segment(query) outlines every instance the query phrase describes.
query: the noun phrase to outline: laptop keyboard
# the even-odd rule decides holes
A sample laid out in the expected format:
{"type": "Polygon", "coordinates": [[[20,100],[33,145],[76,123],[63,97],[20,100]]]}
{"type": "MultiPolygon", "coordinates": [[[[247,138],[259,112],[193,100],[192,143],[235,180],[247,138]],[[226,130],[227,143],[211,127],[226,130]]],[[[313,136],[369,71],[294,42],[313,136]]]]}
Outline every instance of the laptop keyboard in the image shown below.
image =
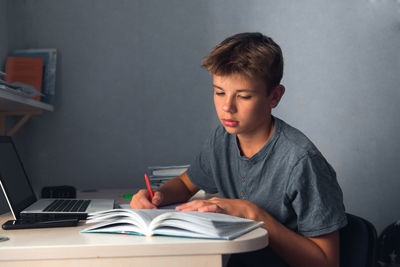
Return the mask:
{"type": "Polygon", "coordinates": [[[72,200],[66,199],[62,199],[58,200],[55,200],[42,211],[49,212],[85,212],[90,203],[90,200],[78,200],[70,199],[72,200]]]}

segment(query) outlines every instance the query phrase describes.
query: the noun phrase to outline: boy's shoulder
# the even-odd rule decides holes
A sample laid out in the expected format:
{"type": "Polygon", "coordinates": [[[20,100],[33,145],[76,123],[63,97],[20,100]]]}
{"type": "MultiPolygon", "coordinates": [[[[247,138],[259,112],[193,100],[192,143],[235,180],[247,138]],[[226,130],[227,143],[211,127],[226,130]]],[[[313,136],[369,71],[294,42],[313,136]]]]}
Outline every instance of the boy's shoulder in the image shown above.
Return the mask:
{"type": "Polygon", "coordinates": [[[214,128],[209,137],[209,141],[212,145],[217,147],[220,149],[222,149],[222,147],[231,144],[231,141],[232,135],[227,132],[224,127],[220,124],[214,128]]]}
{"type": "Polygon", "coordinates": [[[290,151],[291,153],[295,153],[299,156],[308,154],[306,155],[312,156],[320,153],[316,146],[314,144],[303,132],[296,128],[290,125],[284,121],[278,118],[274,117],[276,133],[277,137],[277,144],[285,149],[290,151]]]}

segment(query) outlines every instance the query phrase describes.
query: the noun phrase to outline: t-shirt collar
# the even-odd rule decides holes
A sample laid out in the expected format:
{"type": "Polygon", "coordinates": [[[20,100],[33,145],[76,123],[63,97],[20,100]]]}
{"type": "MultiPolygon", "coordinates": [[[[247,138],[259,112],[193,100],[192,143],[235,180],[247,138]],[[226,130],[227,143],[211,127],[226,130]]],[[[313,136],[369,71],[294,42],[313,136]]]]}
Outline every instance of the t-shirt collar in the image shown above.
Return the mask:
{"type": "Polygon", "coordinates": [[[231,135],[231,142],[235,147],[236,153],[238,157],[242,160],[250,161],[254,163],[255,162],[264,157],[266,153],[270,150],[270,148],[275,141],[278,137],[280,130],[280,120],[272,116],[272,120],[274,121],[274,127],[272,135],[260,150],[250,158],[248,158],[242,155],[239,146],[239,142],[236,135],[231,135]]]}

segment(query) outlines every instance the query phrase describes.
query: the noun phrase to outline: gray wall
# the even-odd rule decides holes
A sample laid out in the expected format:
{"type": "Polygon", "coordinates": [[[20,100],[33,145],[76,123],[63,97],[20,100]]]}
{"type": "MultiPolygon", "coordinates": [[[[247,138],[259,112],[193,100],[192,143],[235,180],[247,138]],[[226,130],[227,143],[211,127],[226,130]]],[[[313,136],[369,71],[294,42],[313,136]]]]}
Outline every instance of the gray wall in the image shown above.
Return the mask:
{"type": "MultiPolygon", "coordinates": [[[[0,32],[14,29],[6,50],[31,47],[54,47],[60,50],[59,59],[55,111],[33,118],[14,138],[36,189],[46,185],[72,184],[81,189],[94,188],[143,187],[143,173],[148,165],[189,163],[203,140],[216,123],[212,102],[210,78],[199,66],[200,61],[215,44],[231,34],[244,31],[260,31],[271,36],[282,46],[286,62],[284,84],[288,90],[275,114],[301,130],[313,140],[336,170],[344,193],[347,210],[371,220],[380,231],[389,223],[400,218],[398,165],[400,161],[398,136],[400,123],[398,119],[400,94],[400,4],[397,0],[313,1],[180,1],[142,0],[94,1],[8,0],[8,14],[21,14],[19,21],[8,16],[8,27],[0,26],[0,32]]],[[[4,57],[5,50],[1,47],[0,56],[4,57]]]]}
{"type": "MultiPolygon", "coordinates": [[[[7,14],[7,5],[6,0],[0,0],[0,50],[0,66],[3,66],[3,63],[5,59],[5,55],[7,54],[8,35],[7,37],[8,31],[8,26],[6,14],[7,14]]],[[[4,70],[3,68],[0,70],[4,70]]]]}
{"type": "MultiPolygon", "coordinates": [[[[7,14],[7,5],[6,0],[0,0],[0,62],[1,70],[4,71],[3,64],[5,57],[7,55],[8,35],[7,37],[8,29],[7,31],[8,26],[6,14],[7,14]]],[[[0,213],[4,212],[6,209],[6,205],[4,196],[0,192],[0,213]]]]}

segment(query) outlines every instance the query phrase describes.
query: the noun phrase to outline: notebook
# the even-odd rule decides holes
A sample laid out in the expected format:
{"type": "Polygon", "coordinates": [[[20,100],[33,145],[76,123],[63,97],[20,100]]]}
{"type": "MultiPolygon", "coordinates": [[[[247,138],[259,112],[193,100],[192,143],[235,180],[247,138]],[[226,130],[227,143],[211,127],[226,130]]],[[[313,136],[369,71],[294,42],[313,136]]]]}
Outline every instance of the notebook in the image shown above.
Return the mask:
{"type": "Polygon", "coordinates": [[[85,219],[88,213],[105,210],[113,209],[114,205],[114,199],[55,199],[49,198],[37,199],[35,195],[27,175],[11,137],[5,136],[0,136],[0,185],[13,215],[14,219],[50,220],[73,218],[85,219]]]}

